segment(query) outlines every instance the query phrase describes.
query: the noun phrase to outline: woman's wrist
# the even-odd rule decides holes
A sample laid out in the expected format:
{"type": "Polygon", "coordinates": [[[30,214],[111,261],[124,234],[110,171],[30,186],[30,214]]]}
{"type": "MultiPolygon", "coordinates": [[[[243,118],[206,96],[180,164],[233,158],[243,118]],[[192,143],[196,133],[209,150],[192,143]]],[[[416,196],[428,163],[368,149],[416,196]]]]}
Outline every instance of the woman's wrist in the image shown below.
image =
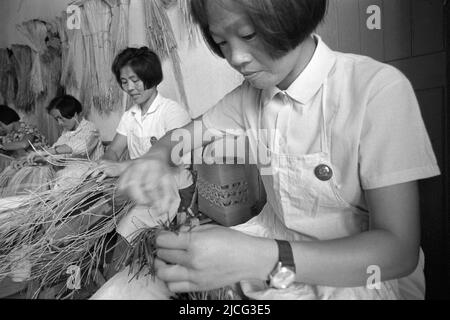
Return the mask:
{"type": "Polygon", "coordinates": [[[247,259],[251,263],[249,272],[251,272],[249,279],[253,278],[257,278],[259,280],[266,281],[278,261],[278,249],[277,245],[275,241],[271,239],[259,238],[254,238],[255,244],[251,246],[254,256],[255,254],[255,259],[247,259]]]}

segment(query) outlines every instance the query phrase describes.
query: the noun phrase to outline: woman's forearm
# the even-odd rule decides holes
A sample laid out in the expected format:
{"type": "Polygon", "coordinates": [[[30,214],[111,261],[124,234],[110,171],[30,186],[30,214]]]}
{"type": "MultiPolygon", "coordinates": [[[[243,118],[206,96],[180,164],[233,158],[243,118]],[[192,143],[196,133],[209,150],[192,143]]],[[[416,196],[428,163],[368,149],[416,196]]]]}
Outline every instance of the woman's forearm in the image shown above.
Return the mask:
{"type": "Polygon", "coordinates": [[[172,166],[179,166],[182,162],[182,157],[193,150],[209,144],[213,141],[213,137],[204,134],[204,130],[201,117],[186,125],[185,127],[173,130],[169,132],[152,146],[149,151],[143,158],[157,158],[172,166]]]}
{"type": "MultiPolygon", "coordinates": [[[[412,273],[417,265],[419,250],[412,250],[404,244],[392,233],[382,230],[372,230],[350,237],[336,240],[304,242],[291,242],[296,266],[297,281],[306,284],[340,287],[353,287],[366,286],[374,270],[379,270],[380,281],[402,278],[412,273]],[[373,266],[375,269],[369,268],[373,266]]],[[[277,249],[265,239],[260,239],[258,247],[254,252],[267,252],[263,255],[257,254],[260,259],[255,265],[259,266],[257,273],[260,280],[266,280],[278,260],[277,249]],[[266,253],[271,251],[271,255],[266,253]]]]}
{"type": "Polygon", "coordinates": [[[112,161],[116,162],[119,161],[119,157],[116,155],[114,151],[110,150],[106,150],[102,157],[102,160],[112,161]]]}
{"type": "Polygon", "coordinates": [[[70,146],[66,145],[59,145],[50,149],[49,152],[53,154],[60,155],[72,154],[73,153],[73,149],[70,146]]]}
{"type": "Polygon", "coordinates": [[[15,151],[24,149],[28,148],[29,144],[28,142],[22,141],[17,141],[19,142],[14,142],[8,143],[3,145],[4,150],[9,151],[15,151]]]}

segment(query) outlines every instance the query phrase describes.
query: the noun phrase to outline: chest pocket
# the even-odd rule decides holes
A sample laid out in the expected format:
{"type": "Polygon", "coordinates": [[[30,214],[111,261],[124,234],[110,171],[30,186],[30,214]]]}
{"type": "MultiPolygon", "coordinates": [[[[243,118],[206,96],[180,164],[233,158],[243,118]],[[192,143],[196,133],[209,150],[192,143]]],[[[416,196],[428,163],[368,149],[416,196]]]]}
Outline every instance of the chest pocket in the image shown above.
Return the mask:
{"type": "Polygon", "coordinates": [[[159,139],[160,138],[155,135],[146,135],[142,136],[139,130],[132,130],[131,135],[131,143],[133,146],[135,150],[136,150],[142,155],[148,152],[154,143],[156,143],[159,139]]]}

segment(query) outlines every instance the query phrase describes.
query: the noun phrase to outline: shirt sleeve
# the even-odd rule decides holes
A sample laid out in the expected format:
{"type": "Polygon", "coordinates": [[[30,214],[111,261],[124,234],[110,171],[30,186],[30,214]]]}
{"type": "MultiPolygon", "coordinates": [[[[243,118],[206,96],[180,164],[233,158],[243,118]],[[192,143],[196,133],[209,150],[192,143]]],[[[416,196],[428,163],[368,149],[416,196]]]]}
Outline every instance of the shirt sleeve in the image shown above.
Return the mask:
{"type": "Polygon", "coordinates": [[[373,189],[438,176],[440,172],[422,116],[418,102],[411,84],[402,73],[395,69],[389,69],[390,81],[384,81],[387,85],[380,86],[376,92],[368,101],[361,132],[359,154],[361,184],[364,189],[373,189]]]}
{"type": "Polygon", "coordinates": [[[94,144],[98,144],[100,140],[100,135],[96,128],[94,124],[90,122],[86,122],[82,129],[74,136],[68,141],[68,145],[72,150],[72,155],[85,155],[89,154],[90,149],[94,144]]]}
{"type": "Polygon", "coordinates": [[[205,113],[202,118],[204,126],[209,130],[218,135],[233,134],[234,131],[239,133],[235,135],[240,135],[245,128],[243,109],[243,103],[244,85],[241,85],[226,95],[214,106],[205,113]]]}
{"type": "Polygon", "coordinates": [[[164,118],[165,124],[165,131],[167,132],[179,128],[183,127],[191,122],[191,118],[189,114],[186,109],[179,104],[173,101],[165,107],[165,114],[164,118]]]}
{"type": "Polygon", "coordinates": [[[125,112],[122,117],[116,130],[116,134],[117,133],[126,137],[128,136],[128,126],[129,122],[128,118],[129,116],[129,112],[125,112]]]}

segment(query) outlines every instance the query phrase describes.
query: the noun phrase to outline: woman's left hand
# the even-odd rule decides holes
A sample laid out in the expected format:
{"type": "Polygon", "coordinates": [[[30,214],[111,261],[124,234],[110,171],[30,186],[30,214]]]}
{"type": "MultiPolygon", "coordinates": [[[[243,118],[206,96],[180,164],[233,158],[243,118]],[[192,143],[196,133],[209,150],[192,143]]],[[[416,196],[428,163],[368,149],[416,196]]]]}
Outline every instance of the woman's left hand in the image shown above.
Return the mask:
{"type": "Polygon", "coordinates": [[[163,231],[157,238],[156,243],[159,248],[157,252],[158,259],[156,261],[157,277],[166,282],[171,292],[183,292],[206,291],[220,288],[237,283],[242,280],[248,280],[255,279],[264,280],[275,264],[276,256],[276,243],[272,240],[252,237],[245,234],[228,228],[216,226],[201,226],[189,231],[185,230],[177,234],[163,231]]]}
{"type": "Polygon", "coordinates": [[[45,159],[45,157],[46,153],[42,152],[32,152],[27,155],[27,160],[28,164],[34,164],[37,162],[46,160],[45,159]]]}

